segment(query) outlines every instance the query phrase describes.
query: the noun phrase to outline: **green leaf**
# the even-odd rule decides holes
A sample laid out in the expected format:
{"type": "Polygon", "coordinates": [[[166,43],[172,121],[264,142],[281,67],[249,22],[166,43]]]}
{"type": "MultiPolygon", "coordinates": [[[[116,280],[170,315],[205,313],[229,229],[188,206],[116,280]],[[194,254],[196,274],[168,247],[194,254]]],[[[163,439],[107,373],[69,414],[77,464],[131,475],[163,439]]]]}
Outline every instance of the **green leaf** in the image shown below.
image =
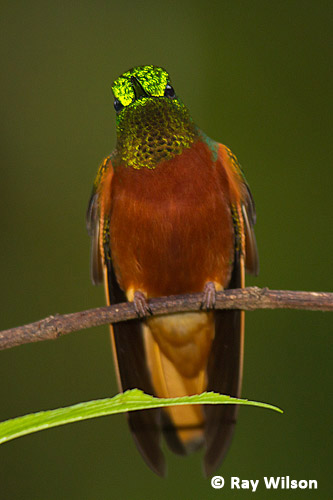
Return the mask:
{"type": "Polygon", "coordinates": [[[73,405],[68,407],[34,413],[8,420],[0,423],[0,444],[4,443],[19,437],[46,429],[70,423],[113,414],[137,410],[188,404],[235,404],[256,406],[274,410],[283,414],[282,410],[274,406],[264,403],[249,401],[245,399],[238,399],[212,392],[205,392],[199,395],[187,396],[175,398],[158,398],[148,395],[137,389],[133,389],[117,395],[111,398],[90,401],[73,405]]]}

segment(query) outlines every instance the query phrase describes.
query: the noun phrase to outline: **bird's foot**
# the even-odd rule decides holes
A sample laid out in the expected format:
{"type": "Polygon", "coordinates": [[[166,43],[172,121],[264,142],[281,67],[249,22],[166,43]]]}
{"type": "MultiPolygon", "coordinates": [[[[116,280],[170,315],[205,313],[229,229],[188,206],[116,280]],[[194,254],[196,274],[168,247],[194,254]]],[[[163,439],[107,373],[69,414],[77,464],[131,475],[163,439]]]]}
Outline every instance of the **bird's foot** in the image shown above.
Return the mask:
{"type": "Polygon", "coordinates": [[[205,284],[203,292],[203,298],[201,303],[200,310],[206,309],[205,310],[213,309],[215,308],[216,300],[216,288],[214,282],[209,281],[205,284]]]}
{"type": "Polygon", "coordinates": [[[143,292],[139,291],[135,291],[133,300],[134,306],[136,312],[138,317],[141,319],[145,318],[149,315],[153,314],[151,309],[148,304],[147,300],[143,292]]]}

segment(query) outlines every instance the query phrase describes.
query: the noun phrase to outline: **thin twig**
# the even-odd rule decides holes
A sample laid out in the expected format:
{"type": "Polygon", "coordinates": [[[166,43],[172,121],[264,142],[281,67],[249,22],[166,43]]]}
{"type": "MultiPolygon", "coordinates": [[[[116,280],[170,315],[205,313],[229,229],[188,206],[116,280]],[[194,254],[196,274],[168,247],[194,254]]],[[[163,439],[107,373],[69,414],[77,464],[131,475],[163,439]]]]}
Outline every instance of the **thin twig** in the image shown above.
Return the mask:
{"type": "MultiPolygon", "coordinates": [[[[132,303],[124,303],[111,306],[101,307],[80,312],[62,315],[54,315],[30,324],[13,328],[0,332],[0,350],[6,349],[23,344],[45,340],[55,339],[63,335],[95,326],[138,318],[132,303]]],[[[226,290],[216,294],[216,309],[240,309],[245,310],[268,309],[292,309],[326,311],[333,311],[333,293],[323,292],[314,292],[271,290],[267,288],[248,287],[243,289],[226,290]]],[[[148,301],[154,315],[158,315],[181,312],[196,311],[200,309],[202,298],[202,293],[155,298],[148,301]]]]}

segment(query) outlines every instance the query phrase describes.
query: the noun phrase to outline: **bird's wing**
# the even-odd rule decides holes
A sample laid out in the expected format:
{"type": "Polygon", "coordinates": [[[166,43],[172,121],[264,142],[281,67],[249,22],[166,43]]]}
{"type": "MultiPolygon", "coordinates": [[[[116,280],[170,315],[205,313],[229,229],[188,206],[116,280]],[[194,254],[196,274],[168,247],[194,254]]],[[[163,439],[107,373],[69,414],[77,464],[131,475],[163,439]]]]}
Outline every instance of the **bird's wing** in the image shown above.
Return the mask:
{"type": "MultiPolygon", "coordinates": [[[[255,218],[254,203],[248,187],[235,157],[225,146],[219,145],[217,167],[224,170],[229,180],[230,190],[230,207],[234,225],[234,259],[232,273],[228,288],[239,288],[244,287],[245,266],[250,272],[257,273],[259,269],[256,242],[253,229],[255,218]]],[[[208,381],[207,390],[219,392],[223,394],[239,397],[241,389],[243,360],[244,324],[244,312],[237,310],[221,310],[215,312],[215,335],[208,363],[208,381]]],[[[210,405],[205,408],[206,421],[205,428],[206,453],[204,459],[204,470],[207,476],[211,475],[222,462],[230,445],[237,417],[238,409],[237,405],[224,405],[216,406],[210,405]]]]}
{"type": "MultiPolygon", "coordinates": [[[[87,227],[92,240],[91,271],[92,281],[96,284],[104,279],[107,300],[108,304],[115,304],[127,301],[126,295],[118,284],[112,263],[110,241],[110,214],[112,202],[112,184],[113,170],[111,159],[107,158],[100,167],[94,186],[87,214],[87,227]]],[[[121,391],[129,389],[138,388],[149,394],[154,394],[147,365],[143,339],[141,320],[132,320],[110,325],[111,335],[115,365],[118,378],[118,384],[121,391]]],[[[160,475],[165,475],[166,470],[165,459],[160,447],[161,432],[160,427],[160,410],[155,410],[129,412],[127,416],[130,428],[139,451],[150,468],[160,475]]]]}
{"type": "Polygon", "coordinates": [[[256,212],[254,200],[242,169],[235,155],[227,148],[223,146],[225,153],[224,157],[226,160],[225,162],[233,173],[240,186],[241,198],[240,203],[244,227],[245,237],[245,265],[246,271],[256,276],[259,274],[259,260],[256,239],[254,231],[254,226],[256,222],[256,212]]]}
{"type": "Polygon", "coordinates": [[[99,201],[98,184],[95,180],[90,198],[86,215],[86,225],[88,233],[91,239],[90,268],[91,279],[94,285],[97,285],[103,281],[103,273],[102,260],[99,241],[100,233],[100,218],[99,201]]]}

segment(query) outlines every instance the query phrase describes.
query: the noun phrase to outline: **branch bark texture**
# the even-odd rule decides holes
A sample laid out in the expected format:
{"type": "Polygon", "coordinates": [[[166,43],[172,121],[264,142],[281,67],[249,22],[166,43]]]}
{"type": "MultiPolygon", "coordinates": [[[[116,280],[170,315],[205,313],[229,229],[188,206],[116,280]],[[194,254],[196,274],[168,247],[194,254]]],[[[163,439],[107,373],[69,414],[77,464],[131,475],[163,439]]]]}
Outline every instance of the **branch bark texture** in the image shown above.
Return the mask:
{"type": "MultiPolygon", "coordinates": [[[[55,339],[66,334],[96,326],[130,320],[137,318],[133,303],[124,303],[111,306],[107,306],[69,314],[51,316],[36,322],[6,330],[0,332],[0,350],[6,349],[27,343],[55,339]]],[[[321,311],[333,311],[333,293],[323,292],[315,292],[270,290],[266,288],[249,287],[242,289],[227,290],[216,293],[216,304],[215,309],[238,309],[245,310],[270,309],[291,309],[321,311]]],[[[191,294],[156,298],[149,300],[149,305],[154,315],[194,311],[200,310],[202,294],[191,294]]]]}

